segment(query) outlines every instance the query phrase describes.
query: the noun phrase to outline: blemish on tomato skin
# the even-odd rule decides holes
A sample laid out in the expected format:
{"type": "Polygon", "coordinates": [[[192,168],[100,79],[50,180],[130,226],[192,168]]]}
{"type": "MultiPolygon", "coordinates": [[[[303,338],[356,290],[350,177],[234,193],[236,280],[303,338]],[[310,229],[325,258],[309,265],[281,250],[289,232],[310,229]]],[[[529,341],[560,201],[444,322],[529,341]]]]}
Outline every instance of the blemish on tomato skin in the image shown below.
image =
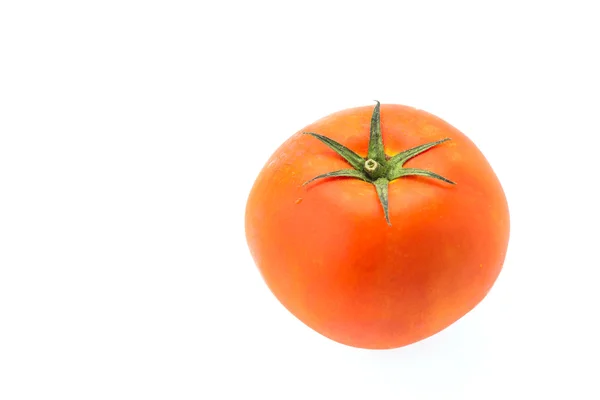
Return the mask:
{"type": "Polygon", "coordinates": [[[303,200],[303,198],[298,198],[295,202],[295,204],[300,204],[303,200]]]}

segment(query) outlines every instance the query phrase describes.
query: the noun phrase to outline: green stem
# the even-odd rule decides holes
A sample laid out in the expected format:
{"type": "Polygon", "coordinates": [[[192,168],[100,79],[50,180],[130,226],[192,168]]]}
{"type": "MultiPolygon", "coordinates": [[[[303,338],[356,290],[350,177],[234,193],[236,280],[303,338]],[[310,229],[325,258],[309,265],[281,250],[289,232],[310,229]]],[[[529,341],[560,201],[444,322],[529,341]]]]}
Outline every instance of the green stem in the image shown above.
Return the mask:
{"type": "Polygon", "coordinates": [[[365,159],[341,144],[320,134],[309,132],[304,133],[312,136],[324,143],[347,161],[355,169],[348,169],[324,173],[308,181],[305,185],[315,180],[325,178],[343,177],[359,179],[374,185],[378,198],[383,210],[386,221],[390,226],[388,190],[389,182],[405,176],[422,176],[439,180],[454,185],[454,182],[431,171],[412,168],[403,168],[404,163],[420,154],[449,140],[448,138],[425,144],[406,150],[388,159],[385,153],[381,131],[380,114],[380,103],[377,101],[372,114],[371,120],[368,153],[368,157],[365,159]]]}

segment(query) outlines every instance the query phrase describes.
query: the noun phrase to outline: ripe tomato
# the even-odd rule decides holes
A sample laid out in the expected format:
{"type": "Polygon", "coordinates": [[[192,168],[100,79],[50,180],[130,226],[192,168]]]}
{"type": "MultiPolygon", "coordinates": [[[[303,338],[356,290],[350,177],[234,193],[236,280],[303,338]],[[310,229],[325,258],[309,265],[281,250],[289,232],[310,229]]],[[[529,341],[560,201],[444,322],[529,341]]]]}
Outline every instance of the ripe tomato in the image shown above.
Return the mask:
{"type": "Polygon", "coordinates": [[[290,138],[274,153],[258,176],[248,199],[246,213],[246,236],[253,257],[267,285],[286,308],[307,325],[323,335],[343,344],[363,348],[382,349],[400,347],[426,338],[445,328],[466,314],[484,298],[500,273],[509,240],[509,216],[507,203],[501,184],[484,156],[466,136],[444,121],[426,112],[401,105],[381,105],[361,107],[337,112],[310,125],[290,138]]]}

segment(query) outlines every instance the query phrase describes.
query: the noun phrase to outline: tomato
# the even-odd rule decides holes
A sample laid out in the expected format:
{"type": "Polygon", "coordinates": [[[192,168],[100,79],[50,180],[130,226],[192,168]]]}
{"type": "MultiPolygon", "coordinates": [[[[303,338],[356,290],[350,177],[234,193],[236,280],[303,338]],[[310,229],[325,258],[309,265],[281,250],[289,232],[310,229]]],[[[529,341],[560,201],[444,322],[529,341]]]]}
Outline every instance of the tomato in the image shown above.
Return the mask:
{"type": "Polygon", "coordinates": [[[252,255],[267,285],[280,302],[303,323],[332,340],[354,347],[380,349],[401,347],[429,337],[452,324],[476,306],[488,293],[501,271],[509,241],[509,215],[507,202],[501,184],[485,157],[463,133],[434,115],[405,105],[377,105],[348,109],[322,118],[289,138],[270,158],[258,176],[248,198],[246,212],[246,237],[252,255]]]}

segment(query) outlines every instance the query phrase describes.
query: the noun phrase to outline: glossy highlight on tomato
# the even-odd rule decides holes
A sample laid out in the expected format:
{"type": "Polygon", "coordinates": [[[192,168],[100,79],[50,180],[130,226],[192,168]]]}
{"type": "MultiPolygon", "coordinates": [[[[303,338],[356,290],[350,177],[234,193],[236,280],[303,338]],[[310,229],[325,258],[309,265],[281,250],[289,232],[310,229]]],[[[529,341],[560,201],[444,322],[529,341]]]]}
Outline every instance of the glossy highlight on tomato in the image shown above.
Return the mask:
{"type": "Polygon", "coordinates": [[[276,150],[257,177],[248,199],[245,218],[247,240],[252,255],[267,285],[281,303],[302,322],[328,338],[350,346],[373,349],[386,349],[404,346],[431,336],[452,324],[476,306],[488,293],[501,271],[509,241],[509,215],[507,202],[501,184],[485,157],[463,133],[436,116],[408,106],[376,103],[376,105],[347,109],[322,118],[295,134],[276,150]]]}

